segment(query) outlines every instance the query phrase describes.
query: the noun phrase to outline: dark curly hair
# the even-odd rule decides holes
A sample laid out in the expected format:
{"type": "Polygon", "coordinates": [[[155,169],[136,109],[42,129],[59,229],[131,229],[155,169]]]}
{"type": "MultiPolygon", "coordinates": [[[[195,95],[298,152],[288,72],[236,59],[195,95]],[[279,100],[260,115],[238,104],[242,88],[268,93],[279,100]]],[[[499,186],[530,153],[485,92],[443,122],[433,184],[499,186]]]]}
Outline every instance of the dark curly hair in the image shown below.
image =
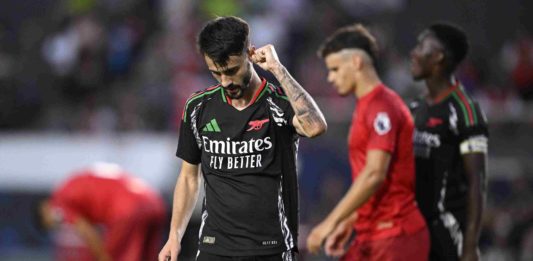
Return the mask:
{"type": "Polygon", "coordinates": [[[208,22],[199,33],[197,41],[199,51],[202,55],[206,55],[214,61],[214,63],[223,67],[226,66],[229,56],[242,54],[248,46],[249,40],[249,27],[246,21],[240,18],[232,16],[220,17],[208,22]]]}

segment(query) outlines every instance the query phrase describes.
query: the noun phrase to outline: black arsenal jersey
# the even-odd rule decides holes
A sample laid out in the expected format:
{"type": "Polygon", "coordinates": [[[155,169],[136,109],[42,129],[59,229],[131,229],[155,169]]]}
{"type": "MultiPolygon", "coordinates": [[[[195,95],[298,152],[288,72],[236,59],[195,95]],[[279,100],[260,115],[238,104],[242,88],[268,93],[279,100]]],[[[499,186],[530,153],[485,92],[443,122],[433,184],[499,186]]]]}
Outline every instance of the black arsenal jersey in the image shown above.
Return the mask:
{"type": "Polygon", "coordinates": [[[202,216],[202,222],[199,234],[199,250],[218,255],[233,256],[264,255],[280,253],[297,247],[298,209],[296,163],[298,136],[292,124],[294,112],[282,89],[264,80],[255,94],[248,107],[240,111],[232,106],[222,87],[218,85],[194,94],[187,101],[182,118],[177,156],[192,164],[200,164],[204,179],[205,193],[202,216]]]}
{"type": "Polygon", "coordinates": [[[467,203],[467,181],[464,170],[462,155],[468,153],[487,153],[488,133],[486,119],[478,104],[467,95],[460,84],[456,84],[445,97],[430,104],[424,99],[412,102],[410,106],[414,116],[415,124],[414,145],[416,164],[416,196],[419,207],[428,222],[438,219],[451,227],[453,226],[457,229],[464,226],[467,203]]]}

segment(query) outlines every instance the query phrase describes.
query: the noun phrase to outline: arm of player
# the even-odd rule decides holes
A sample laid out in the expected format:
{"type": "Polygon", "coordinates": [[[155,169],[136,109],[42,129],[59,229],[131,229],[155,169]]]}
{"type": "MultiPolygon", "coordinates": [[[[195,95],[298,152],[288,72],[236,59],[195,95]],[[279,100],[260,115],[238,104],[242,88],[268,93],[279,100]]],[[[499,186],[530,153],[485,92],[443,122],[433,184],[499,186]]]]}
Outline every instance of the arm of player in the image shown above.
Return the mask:
{"type": "Polygon", "coordinates": [[[280,83],[286,94],[295,113],[293,120],[293,124],[297,132],[301,135],[308,137],[314,137],[324,133],[327,129],[327,124],[321,111],[312,97],[290,74],[286,68],[281,63],[273,45],[267,45],[257,49],[251,49],[251,58],[253,62],[257,64],[263,69],[271,72],[280,83]]]}
{"type": "Polygon", "coordinates": [[[112,259],[108,252],[105,250],[104,245],[102,238],[100,234],[94,226],[85,219],[79,216],[74,222],[74,227],[81,237],[85,242],[89,248],[91,252],[97,261],[111,261],[112,259]]]}
{"type": "Polygon", "coordinates": [[[183,160],[180,174],[177,180],[174,192],[172,216],[168,241],[166,243],[159,254],[158,261],[176,261],[181,248],[181,240],[185,232],[186,228],[191,216],[199,194],[200,176],[198,172],[199,168],[198,165],[191,164],[183,160]]]}
{"type": "Polygon", "coordinates": [[[480,256],[478,248],[478,242],[480,234],[482,215],[485,202],[486,192],[486,153],[469,153],[463,155],[463,159],[466,176],[468,180],[467,209],[467,222],[465,232],[465,237],[463,247],[463,253],[461,259],[463,261],[479,260],[480,256]]]}
{"type": "Polygon", "coordinates": [[[335,229],[326,239],[324,245],[324,249],[327,256],[336,257],[340,257],[346,253],[346,246],[354,230],[353,225],[357,218],[357,212],[353,212],[353,214],[343,220],[339,223],[335,229]]]}
{"type": "Polygon", "coordinates": [[[385,180],[391,156],[388,152],[381,150],[369,150],[367,154],[366,164],[365,166],[346,194],[328,216],[317,226],[313,229],[307,240],[307,246],[309,251],[314,254],[318,253],[320,247],[324,240],[335,228],[339,222],[346,218],[365,203],[378,189],[385,180]]]}

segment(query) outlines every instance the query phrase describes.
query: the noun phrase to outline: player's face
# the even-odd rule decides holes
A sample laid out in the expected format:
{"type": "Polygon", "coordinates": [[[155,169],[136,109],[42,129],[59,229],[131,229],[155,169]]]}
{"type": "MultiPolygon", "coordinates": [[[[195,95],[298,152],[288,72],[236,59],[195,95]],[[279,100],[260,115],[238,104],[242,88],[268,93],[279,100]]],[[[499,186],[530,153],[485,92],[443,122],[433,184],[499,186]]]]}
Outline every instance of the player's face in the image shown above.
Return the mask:
{"type": "Polygon", "coordinates": [[[249,88],[249,84],[252,76],[252,66],[247,54],[245,52],[243,55],[237,56],[230,56],[227,62],[227,65],[223,67],[216,64],[212,59],[207,56],[204,56],[207,65],[212,75],[222,86],[227,96],[233,99],[240,99],[249,88]]]}
{"type": "Polygon", "coordinates": [[[353,55],[341,52],[338,52],[327,55],[325,58],[325,62],[328,70],[328,82],[332,84],[337,91],[340,96],[346,96],[353,93],[355,89],[355,70],[353,62],[352,56],[353,55]]]}
{"type": "Polygon", "coordinates": [[[430,77],[435,70],[439,62],[440,62],[439,55],[443,55],[443,50],[442,46],[437,39],[433,36],[431,32],[426,30],[420,34],[417,41],[417,45],[413,48],[410,54],[411,58],[411,72],[412,76],[415,80],[419,80],[424,79],[430,77]]]}

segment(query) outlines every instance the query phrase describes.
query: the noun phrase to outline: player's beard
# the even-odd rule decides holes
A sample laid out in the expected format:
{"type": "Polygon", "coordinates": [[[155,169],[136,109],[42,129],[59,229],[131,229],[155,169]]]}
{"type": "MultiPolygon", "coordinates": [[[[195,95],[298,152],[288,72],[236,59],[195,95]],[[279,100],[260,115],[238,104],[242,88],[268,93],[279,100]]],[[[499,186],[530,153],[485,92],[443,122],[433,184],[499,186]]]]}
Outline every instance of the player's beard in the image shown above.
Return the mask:
{"type": "Polygon", "coordinates": [[[422,57],[418,57],[416,58],[411,58],[410,63],[410,72],[413,79],[413,80],[418,81],[423,80],[431,76],[431,64],[428,64],[428,62],[426,58],[422,57]]]}
{"type": "Polygon", "coordinates": [[[239,99],[243,97],[246,90],[249,90],[249,85],[251,80],[252,74],[251,70],[250,69],[250,63],[248,63],[247,67],[247,72],[243,78],[243,81],[241,85],[236,85],[232,84],[224,88],[226,95],[231,99],[239,99]]]}

